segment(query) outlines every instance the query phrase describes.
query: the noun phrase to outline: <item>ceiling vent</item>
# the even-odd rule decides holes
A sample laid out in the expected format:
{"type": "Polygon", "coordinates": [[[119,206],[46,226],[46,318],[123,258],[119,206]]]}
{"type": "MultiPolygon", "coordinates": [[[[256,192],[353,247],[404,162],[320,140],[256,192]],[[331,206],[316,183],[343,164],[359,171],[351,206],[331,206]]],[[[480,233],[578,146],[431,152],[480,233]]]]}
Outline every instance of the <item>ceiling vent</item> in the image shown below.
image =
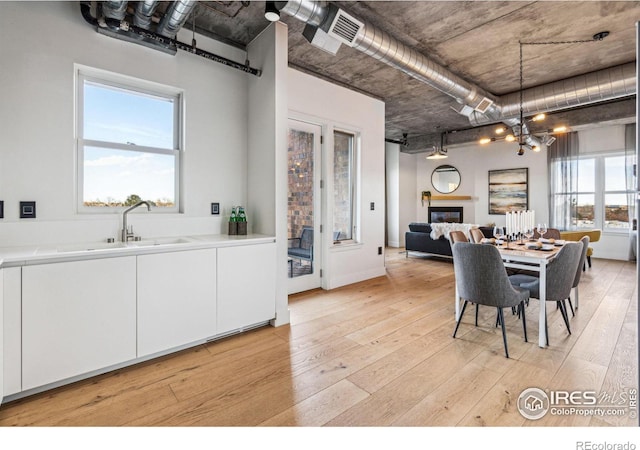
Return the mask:
{"type": "Polygon", "coordinates": [[[339,9],[328,30],[328,34],[338,40],[352,47],[354,46],[354,42],[364,26],[364,23],[358,20],[344,11],[339,9]]]}
{"type": "Polygon", "coordinates": [[[480,101],[480,102],[474,109],[477,111],[481,113],[485,113],[489,107],[493,104],[493,101],[485,97],[480,101]]]}
{"type": "Polygon", "coordinates": [[[303,31],[303,35],[307,40],[310,43],[318,48],[335,56],[340,47],[342,42],[328,35],[325,31],[320,28],[307,24],[303,31]]]}

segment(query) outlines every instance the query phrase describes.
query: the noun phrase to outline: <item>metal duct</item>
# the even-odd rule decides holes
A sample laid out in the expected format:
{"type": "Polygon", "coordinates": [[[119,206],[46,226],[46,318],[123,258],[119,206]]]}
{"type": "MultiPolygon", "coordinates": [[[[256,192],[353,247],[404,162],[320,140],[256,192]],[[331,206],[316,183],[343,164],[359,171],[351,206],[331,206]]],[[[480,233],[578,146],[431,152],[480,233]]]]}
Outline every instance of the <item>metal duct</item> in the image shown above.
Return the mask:
{"type": "Polygon", "coordinates": [[[286,2],[280,1],[275,3],[276,8],[280,11],[285,13],[306,23],[315,26],[320,26],[327,16],[328,14],[328,9],[320,4],[321,3],[305,0],[295,0],[286,2]]]}
{"type": "Polygon", "coordinates": [[[88,24],[95,27],[97,32],[121,40],[138,44],[150,48],[174,55],[178,49],[204,58],[253,75],[260,77],[262,72],[261,70],[250,67],[249,62],[242,64],[204,50],[199,49],[192,45],[186,44],[174,39],[166,37],[134,25],[114,26],[108,24],[103,20],[99,20],[91,15],[91,5],[87,2],[81,2],[80,7],[82,16],[88,24]]]}
{"type": "MultiPolygon", "coordinates": [[[[472,125],[503,122],[513,128],[519,135],[520,92],[498,97],[459,77],[437,63],[367,22],[358,18],[364,24],[362,28],[356,33],[351,46],[454,98],[461,106],[456,111],[468,117],[472,125]]],[[[635,94],[635,62],[624,65],[528,89],[523,91],[523,110],[527,115],[615,99],[635,94]]],[[[291,0],[287,2],[276,2],[280,11],[313,25],[326,28],[332,5],[325,8],[310,0],[291,0]]],[[[540,144],[536,137],[526,136],[527,143],[531,146],[540,144]]],[[[528,135],[526,124],[522,124],[522,134],[528,135]]]]}
{"type": "Polygon", "coordinates": [[[197,5],[197,1],[193,0],[179,0],[172,3],[159,24],[156,32],[159,34],[174,39],[177,33],[187,20],[193,8],[197,5]]]}
{"type": "MultiPolygon", "coordinates": [[[[629,63],[578,76],[523,90],[522,108],[525,115],[533,115],[539,113],[556,111],[634,95],[636,91],[636,62],[629,63]]],[[[500,97],[501,106],[499,120],[502,121],[519,117],[520,109],[520,91],[500,97]]],[[[470,121],[474,126],[488,124],[496,121],[481,114],[474,113],[469,117],[470,121]]]]}
{"type": "MultiPolygon", "coordinates": [[[[402,71],[407,74],[455,98],[460,104],[474,108],[488,104],[487,99],[493,103],[497,100],[494,96],[454,74],[445,68],[397,40],[384,31],[375,27],[369,23],[357,18],[364,26],[355,36],[351,46],[376,59],[402,71]]],[[[329,16],[330,9],[309,0],[290,0],[279,10],[309,24],[320,26],[329,16]]]]}
{"type": "Polygon", "coordinates": [[[134,18],[134,25],[147,30],[149,29],[152,21],[152,17],[159,3],[158,1],[152,0],[147,0],[143,1],[139,1],[136,8],[134,18]]]}
{"type": "Polygon", "coordinates": [[[102,7],[103,15],[107,18],[119,20],[123,20],[126,14],[127,7],[128,3],[127,1],[106,1],[102,3],[102,7]]]}

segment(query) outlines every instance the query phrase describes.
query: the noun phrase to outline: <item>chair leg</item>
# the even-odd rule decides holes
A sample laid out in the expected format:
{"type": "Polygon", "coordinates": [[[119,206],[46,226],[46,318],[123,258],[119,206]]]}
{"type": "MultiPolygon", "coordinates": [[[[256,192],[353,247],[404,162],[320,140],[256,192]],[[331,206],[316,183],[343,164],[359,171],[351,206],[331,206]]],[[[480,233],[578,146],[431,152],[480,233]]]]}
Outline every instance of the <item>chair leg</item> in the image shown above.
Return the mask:
{"type": "Polygon", "coordinates": [[[570,325],[569,326],[568,315],[566,310],[566,306],[564,300],[562,301],[558,301],[558,304],[560,308],[561,313],[569,334],[571,334],[570,325]]]}
{"type": "Polygon", "coordinates": [[[456,326],[453,335],[453,337],[454,339],[456,335],[465,310],[468,302],[466,299],[463,304],[462,309],[460,313],[460,315],[456,324],[456,326]]]}
{"type": "Polygon", "coordinates": [[[572,313],[572,317],[575,317],[575,313],[573,305],[570,297],[566,300],[568,300],[568,302],[570,309],[572,313]]]}
{"type": "Polygon", "coordinates": [[[519,316],[521,312],[521,314],[523,325],[524,336],[525,342],[528,342],[527,331],[526,326],[525,307],[524,302],[521,302],[519,306],[519,316]]]}
{"type": "Polygon", "coordinates": [[[506,358],[509,358],[508,350],[506,333],[504,317],[502,308],[498,307],[498,316],[500,319],[502,331],[504,345],[506,358]]]}
{"type": "Polygon", "coordinates": [[[546,310],[545,313],[545,317],[544,321],[546,340],[546,345],[549,346],[549,338],[548,325],[548,321],[546,315],[546,310]]]}
{"type": "Polygon", "coordinates": [[[475,309],[475,325],[477,328],[478,324],[478,314],[479,306],[476,302],[475,309]]]}
{"type": "Polygon", "coordinates": [[[589,268],[593,267],[592,266],[591,261],[591,256],[587,256],[587,259],[589,268]]]}

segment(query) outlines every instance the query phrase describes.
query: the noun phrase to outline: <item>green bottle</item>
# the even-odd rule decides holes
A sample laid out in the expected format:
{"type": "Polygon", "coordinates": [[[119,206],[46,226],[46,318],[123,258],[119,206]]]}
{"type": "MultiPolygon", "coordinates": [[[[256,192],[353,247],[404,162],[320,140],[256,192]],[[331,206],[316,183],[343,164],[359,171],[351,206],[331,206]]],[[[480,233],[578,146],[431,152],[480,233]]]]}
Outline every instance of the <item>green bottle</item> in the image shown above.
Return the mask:
{"type": "Polygon", "coordinates": [[[230,220],[230,222],[236,222],[238,221],[236,211],[236,207],[234,206],[233,205],[230,220]]]}
{"type": "Polygon", "coordinates": [[[246,222],[246,216],[245,212],[244,207],[240,206],[238,208],[238,217],[237,221],[240,222],[246,222]]]}

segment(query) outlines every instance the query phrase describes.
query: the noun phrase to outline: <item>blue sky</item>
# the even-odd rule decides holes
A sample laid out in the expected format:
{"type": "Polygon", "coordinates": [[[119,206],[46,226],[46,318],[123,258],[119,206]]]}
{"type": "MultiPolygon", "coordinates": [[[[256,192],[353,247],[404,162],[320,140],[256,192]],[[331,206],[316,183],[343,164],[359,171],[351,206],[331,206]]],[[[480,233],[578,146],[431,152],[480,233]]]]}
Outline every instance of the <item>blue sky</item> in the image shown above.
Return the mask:
{"type": "MultiPolygon", "coordinates": [[[[84,97],[84,138],[87,139],[168,149],[174,148],[174,139],[173,102],[165,99],[85,82],[84,97]]],[[[154,154],[143,152],[87,147],[85,151],[84,172],[84,200],[109,200],[124,201],[130,194],[136,194],[147,200],[169,199],[174,201],[174,157],[170,155],[154,154]]]]}

